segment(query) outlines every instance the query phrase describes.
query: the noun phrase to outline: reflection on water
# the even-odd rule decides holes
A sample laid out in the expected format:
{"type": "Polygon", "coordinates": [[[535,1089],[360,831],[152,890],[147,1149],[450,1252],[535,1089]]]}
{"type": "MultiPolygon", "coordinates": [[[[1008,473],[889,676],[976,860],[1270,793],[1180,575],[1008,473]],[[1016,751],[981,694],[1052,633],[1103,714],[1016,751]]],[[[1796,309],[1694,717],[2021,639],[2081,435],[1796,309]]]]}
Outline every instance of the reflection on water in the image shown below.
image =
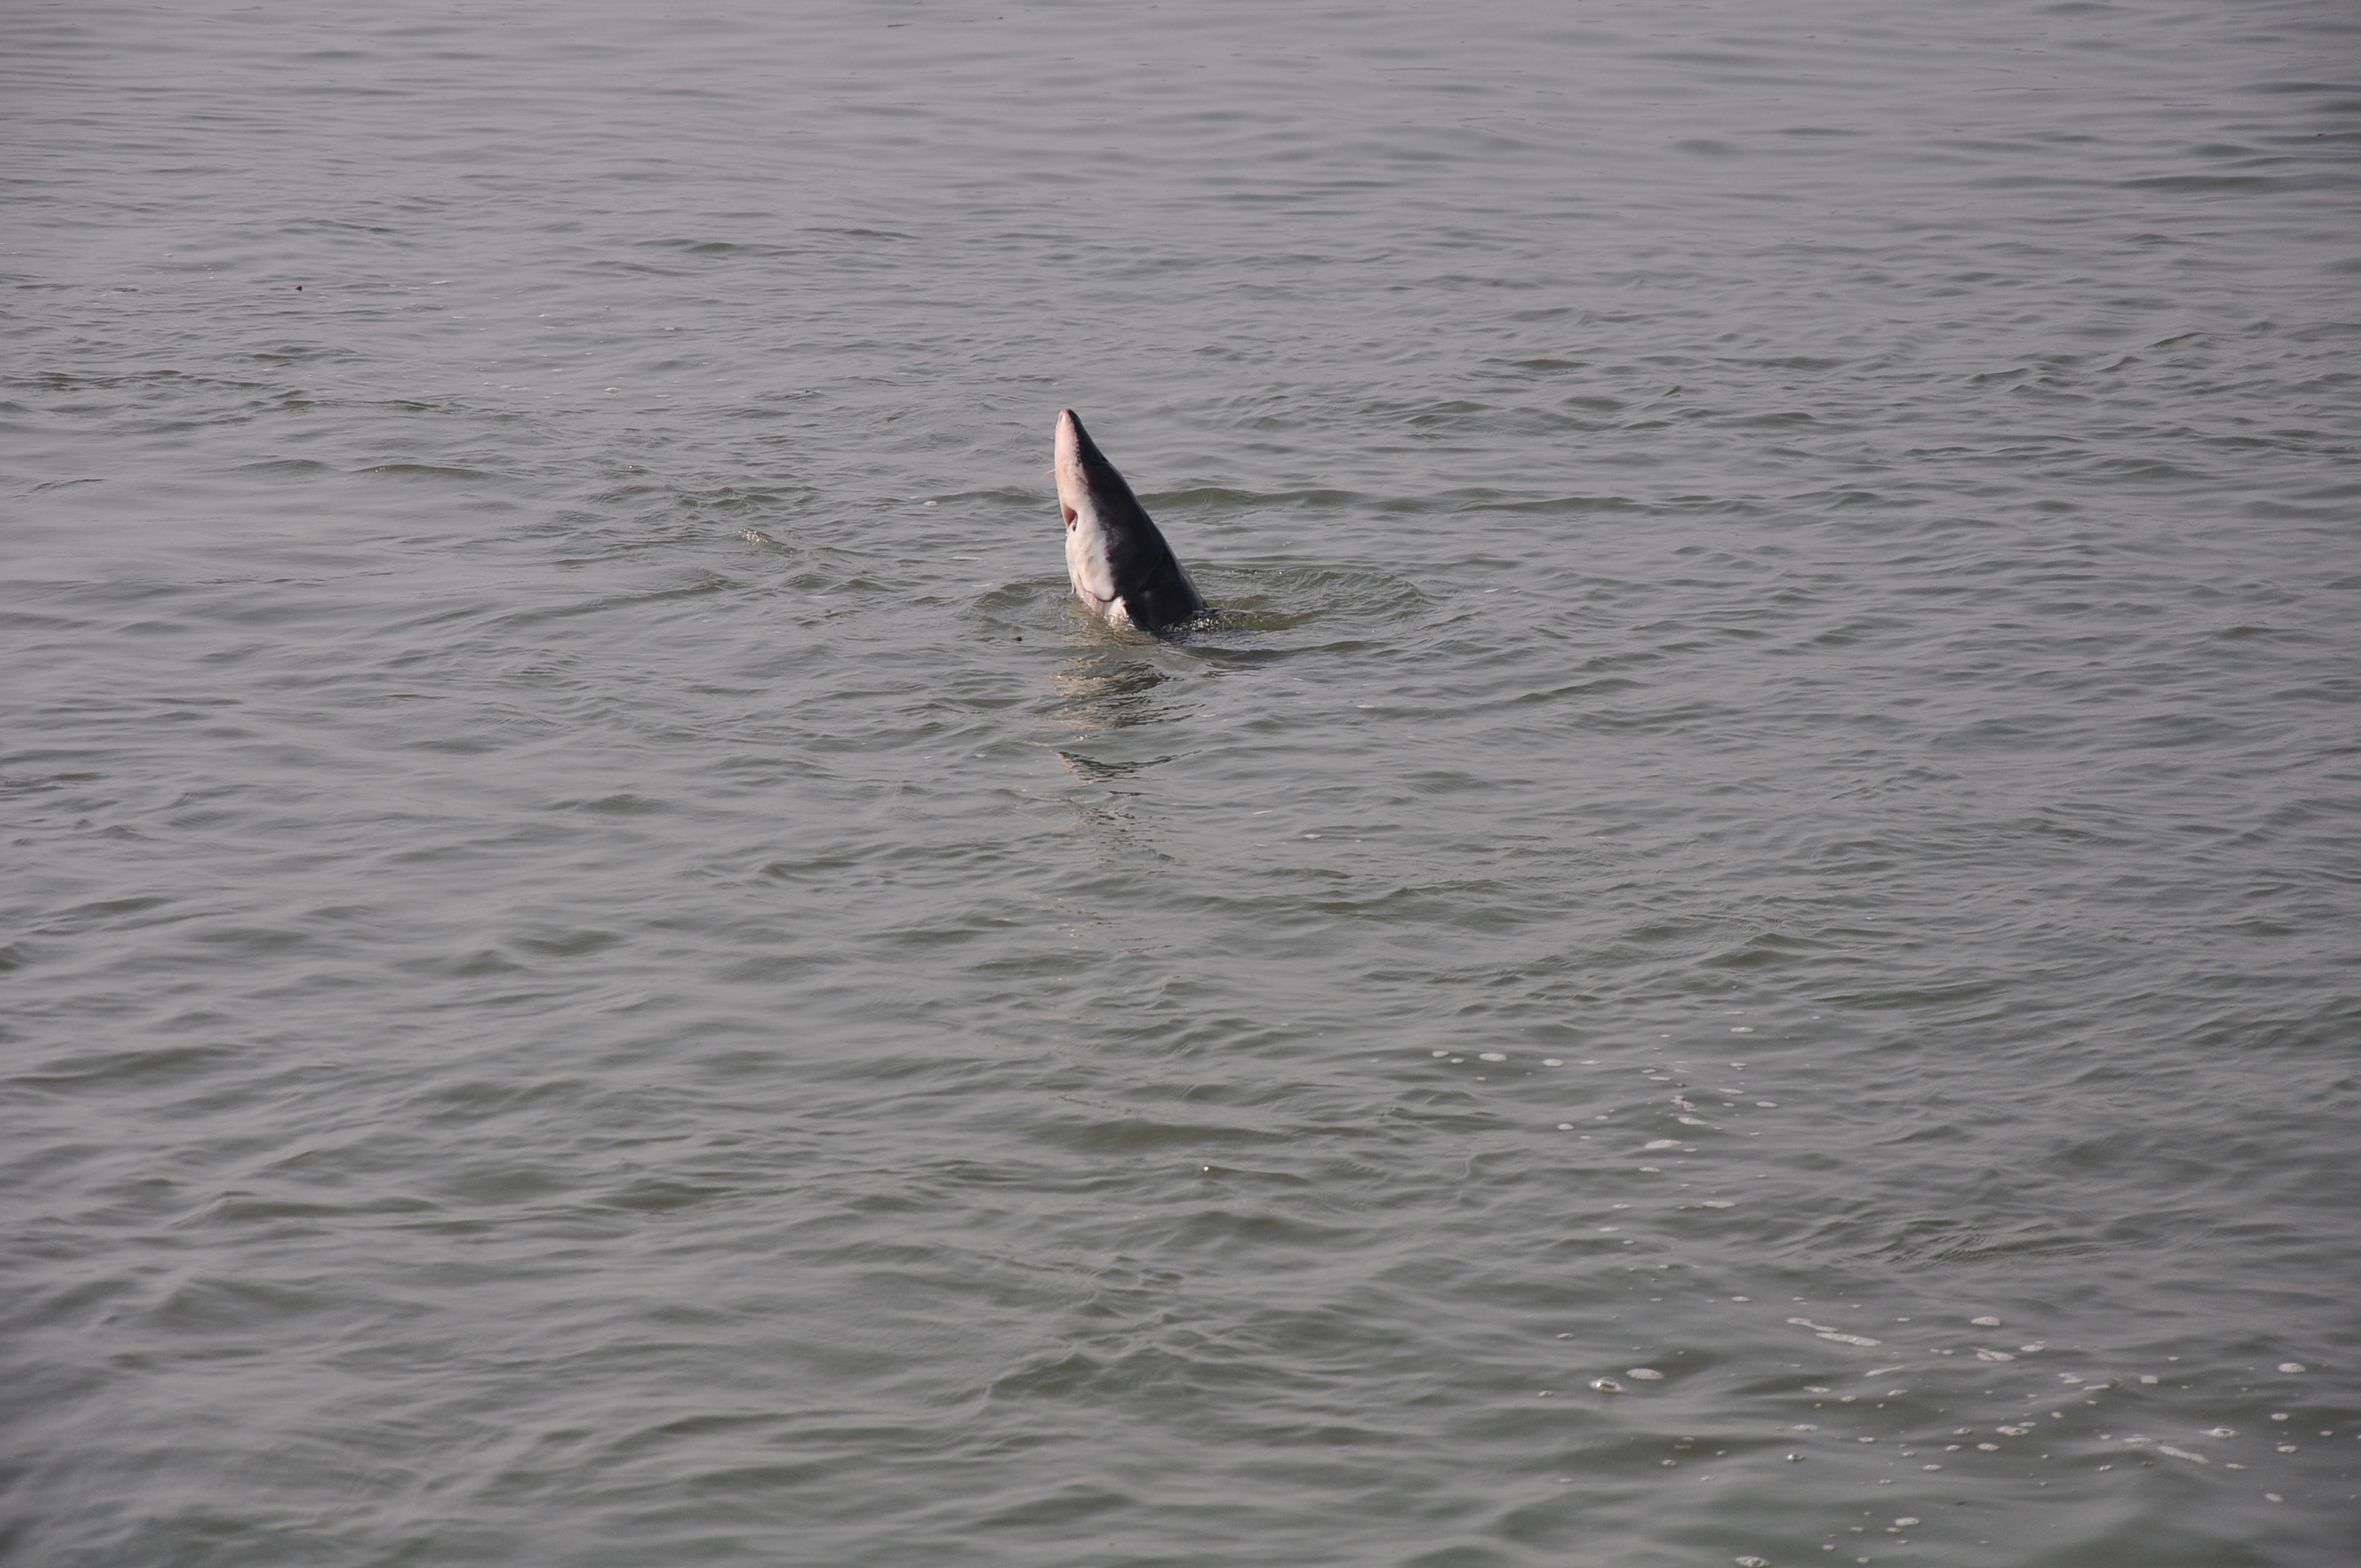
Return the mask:
{"type": "Polygon", "coordinates": [[[1172,655],[1165,643],[1108,626],[1070,604],[1067,661],[1049,677],[1060,695],[1059,715],[1077,736],[1093,736],[1169,718],[1171,694],[1162,691],[1176,676],[1159,662],[1172,655]]]}
{"type": "Polygon", "coordinates": [[[1086,783],[1102,783],[1125,777],[1171,760],[1170,754],[1132,762],[1107,762],[1091,758],[1073,751],[1060,750],[1055,754],[1077,778],[1086,783]]]}
{"type": "MultiPolygon", "coordinates": [[[[1174,718],[1177,674],[1159,662],[1174,657],[1174,650],[1164,641],[1105,624],[1070,601],[1066,663],[1049,676],[1061,696],[1056,716],[1076,739],[1116,743],[1123,731],[1169,724],[1174,718]]],[[[1110,788],[1070,799],[1078,828],[1107,839],[1107,849],[1129,851],[1139,848],[1131,839],[1137,828],[1130,803],[1140,792],[1110,788]]],[[[1173,760],[1170,753],[1137,758],[1100,757],[1060,747],[1055,754],[1080,784],[1109,785],[1173,760]]]]}

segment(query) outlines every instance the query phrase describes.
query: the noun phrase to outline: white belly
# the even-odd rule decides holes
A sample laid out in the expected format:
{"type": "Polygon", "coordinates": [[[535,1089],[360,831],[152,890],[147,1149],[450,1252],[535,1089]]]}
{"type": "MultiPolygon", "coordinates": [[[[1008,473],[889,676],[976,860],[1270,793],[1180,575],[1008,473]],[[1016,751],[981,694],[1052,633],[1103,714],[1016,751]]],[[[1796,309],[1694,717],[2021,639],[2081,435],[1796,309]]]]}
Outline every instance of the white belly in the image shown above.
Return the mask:
{"type": "Polygon", "coordinates": [[[1129,620],[1126,609],[1117,595],[1107,535],[1090,509],[1080,509],[1066,535],[1066,554],[1073,590],[1095,614],[1120,623],[1129,620]]]}

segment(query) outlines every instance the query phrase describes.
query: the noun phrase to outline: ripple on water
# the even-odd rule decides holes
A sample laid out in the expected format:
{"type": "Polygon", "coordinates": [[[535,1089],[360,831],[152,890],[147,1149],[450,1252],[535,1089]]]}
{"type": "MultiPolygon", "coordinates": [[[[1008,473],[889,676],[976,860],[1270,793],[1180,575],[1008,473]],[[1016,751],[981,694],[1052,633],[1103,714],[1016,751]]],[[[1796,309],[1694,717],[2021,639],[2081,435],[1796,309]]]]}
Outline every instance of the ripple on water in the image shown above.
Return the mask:
{"type": "Polygon", "coordinates": [[[1573,14],[1506,6],[892,15],[824,5],[698,19],[594,3],[558,14],[443,6],[342,16],[333,40],[271,10],[7,12],[12,149],[9,569],[0,588],[11,1185],[22,1206],[5,1364],[23,1467],[11,1536],[41,1563],[1140,1560],[1313,1563],[1477,1555],[1773,1563],[1881,1558],[2344,1561],[2356,1345],[2338,1256],[2356,1202],[2345,1146],[2354,853],[2351,306],[2352,93],[2316,69],[2351,42],[2327,8],[1947,7],[1573,14]],[[1069,603],[1044,433],[1071,402],[1103,433],[1220,613],[1161,641],[1098,623],[1069,603]]]}

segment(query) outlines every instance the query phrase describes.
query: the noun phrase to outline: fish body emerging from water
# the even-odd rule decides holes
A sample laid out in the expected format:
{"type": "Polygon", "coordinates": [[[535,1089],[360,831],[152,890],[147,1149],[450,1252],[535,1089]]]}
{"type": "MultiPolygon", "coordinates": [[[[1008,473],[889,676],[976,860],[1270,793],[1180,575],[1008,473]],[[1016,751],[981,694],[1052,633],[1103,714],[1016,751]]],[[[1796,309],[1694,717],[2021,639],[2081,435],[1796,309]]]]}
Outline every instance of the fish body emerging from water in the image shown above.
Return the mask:
{"type": "Polygon", "coordinates": [[[1197,588],[1123,477],[1098,449],[1071,409],[1059,414],[1054,439],[1054,471],[1066,532],[1066,557],[1074,591],[1093,612],[1113,623],[1156,633],[1203,616],[1206,607],[1197,588]]]}

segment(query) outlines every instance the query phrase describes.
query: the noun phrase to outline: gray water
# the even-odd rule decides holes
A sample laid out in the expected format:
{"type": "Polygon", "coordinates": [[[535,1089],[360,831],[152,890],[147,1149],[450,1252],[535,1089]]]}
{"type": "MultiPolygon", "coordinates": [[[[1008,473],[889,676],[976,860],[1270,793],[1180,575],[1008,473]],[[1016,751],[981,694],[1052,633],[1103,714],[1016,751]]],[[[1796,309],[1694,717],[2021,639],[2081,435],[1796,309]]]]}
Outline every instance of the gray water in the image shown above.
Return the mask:
{"type": "Polygon", "coordinates": [[[2343,4],[1114,5],[128,6],[23,3],[0,14],[3,250],[0,1128],[0,1554],[28,1564],[2345,1564],[2361,1530],[2361,1178],[2354,1158],[2361,1029],[2361,17],[2343,4]],[[1070,602],[1048,452],[1059,408],[1079,410],[1222,614],[1169,643],[1093,624],[1070,602]]]}

